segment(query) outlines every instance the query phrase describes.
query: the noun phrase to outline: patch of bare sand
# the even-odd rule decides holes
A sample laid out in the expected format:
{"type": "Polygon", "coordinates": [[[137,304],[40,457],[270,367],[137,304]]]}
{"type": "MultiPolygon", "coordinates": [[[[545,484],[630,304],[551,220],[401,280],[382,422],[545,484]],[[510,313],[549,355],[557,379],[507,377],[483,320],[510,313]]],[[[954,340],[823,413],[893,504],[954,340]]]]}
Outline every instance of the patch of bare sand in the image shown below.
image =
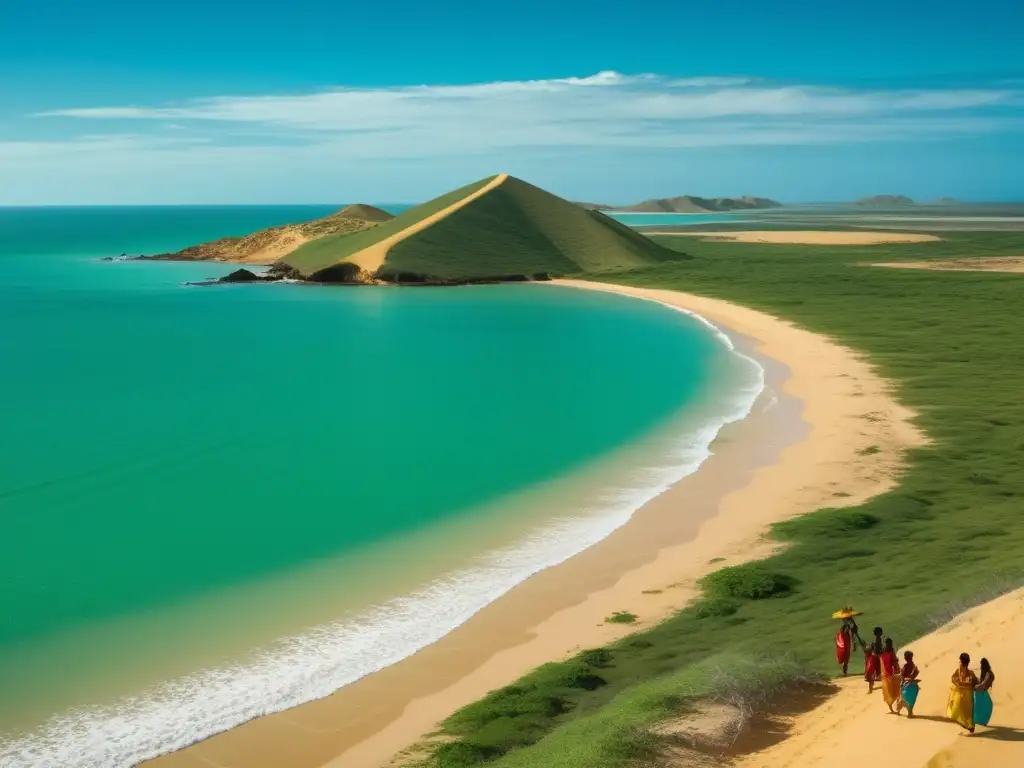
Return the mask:
{"type": "Polygon", "coordinates": [[[715,324],[743,336],[782,371],[772,383],[779,392],[779,405],[753,415],[715,442],[712,455],[699,470],[638,510],[629,523],[595,546],[559,566],[538,573],[435,644],[401,662],[339,690],[332,696],[258,719],[150,763],[156,768],[320,768],[378,768],[423,739],[448,715],[546,662],[566,658],[583,648],[600,646],[666,618],[698,595],[697,580],[714,569],[766,556],[776,547],[763,536],[771,523],[829,506],[857,504],[894,486],[903,467],[903,450],[924,440],[911,421],[913,414],[891,398],[890,387],[861,356],[831,340],[764,313],[719,300],[679,292],[560,280],[561,285],[623,294],[698,313],[715,324]],[[640,617],[636,625],[606,624],[605,617],[625,608],[640,617]],[[801,439],[788,438],[778,430],[795,424],[801,439]],[[785,402],[794,410],[780,414],[785,402]]]}
{"type": "Polygon", "coordinates": [[[412,235],[426,229],[441,220],[478,198],[489,192],[507,180],[508,174],[503,174],[498,175],[486,185],[438,212],[421,220],[416,223],[381,241],[361,250],[350,256],[345,260],[356,264],[365,273],[373,274],[382,266],[391,248],[412,235]]]}
{"type": "Polygon", "coordinates": [[[919,269],[941,271],[985,271],[1019,273],[1024,273],[1024,255],[1020,256],[966,258],[960,258],[937,261],[873,263],[869,266],[905,269],[919,269]]]}
{"type": "Polygon", "coordinates": [[[728,241],[746,243],[815,245],[870,245],[931,242],[941,240],[936,236],[928,234],[910,233],[851,231],[767,231],[701,232],[644,232],[649,236],[673,236],[696,237],[707,240],[728,241]]]}
{"type": "Polygon", "coordinates": [[[913,720],[890,715],[878,689],[869,697],[864,681],[855,675],[840,682],[840,692],[817,709],[791,719],[788,739],[736,763],[736,768],[860,768],[867,761],[875,768],[974,768],[1024,765],[1024,665],[1019,654],[1024,637],[1024,590],[1018,590],[969,611],[942,628],[907,646],[921,670],[921,689],[913,720]],[[973,737],[945,718],[945,706],[953,671],[961,652],[970,653],[975,670],[981,657],[989,658],[997,679],[992,691],[994,714],[989,728],[980,726],[973,737]]]}

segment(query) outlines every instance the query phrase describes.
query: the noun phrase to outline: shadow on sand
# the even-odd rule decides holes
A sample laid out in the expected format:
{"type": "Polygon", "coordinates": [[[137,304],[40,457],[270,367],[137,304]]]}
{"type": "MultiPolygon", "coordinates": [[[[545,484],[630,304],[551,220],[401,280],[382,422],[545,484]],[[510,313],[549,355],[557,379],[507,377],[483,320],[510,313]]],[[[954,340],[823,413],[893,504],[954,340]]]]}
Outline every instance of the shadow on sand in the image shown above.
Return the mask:
{"type": "MultiPolygon", "coordinates": [[[[1024,729],[1005,726],[978,726],[974,734],[970,734],[970,738],[1009,742],[1024,742],[1024,729]]],[[[956,728],[966,736],[967,732],[946,717],[931,715],[916,715],[910,720],[944,723],[956,728]]]]}

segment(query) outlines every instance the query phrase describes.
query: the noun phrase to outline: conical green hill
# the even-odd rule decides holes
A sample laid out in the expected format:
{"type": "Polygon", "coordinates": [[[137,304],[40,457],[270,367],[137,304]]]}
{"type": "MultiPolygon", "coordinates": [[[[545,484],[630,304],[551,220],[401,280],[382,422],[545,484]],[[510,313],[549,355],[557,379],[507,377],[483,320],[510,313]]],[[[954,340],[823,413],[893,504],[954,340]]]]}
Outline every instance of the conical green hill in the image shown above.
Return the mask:
{"type": "Polygon", "coordinates": [[[392,246],[379,272],[383,278],[396,273],[420,274],[445,279],[469,279],[540,273],[570,274],[639,267],[678,257],[676,253],[663,248],[644,236],[597,211],[588,210],[511,176],[499,185],[427,228],[392,246]]]}
{"type": "Polygon", "coordinates": [[[542,273],[573,274],[633,268],[682,257],[599,212],[586,209],[518,179],[504,176],[486,178],[412,209],[367,231],[335,238],[325,238],[298,249],[283,260],[315,280],[319,271],[334,268],[339,262],[351,260],[364,266],[371,265],[376,276],[385,279],[475,280],[542,273]]]}

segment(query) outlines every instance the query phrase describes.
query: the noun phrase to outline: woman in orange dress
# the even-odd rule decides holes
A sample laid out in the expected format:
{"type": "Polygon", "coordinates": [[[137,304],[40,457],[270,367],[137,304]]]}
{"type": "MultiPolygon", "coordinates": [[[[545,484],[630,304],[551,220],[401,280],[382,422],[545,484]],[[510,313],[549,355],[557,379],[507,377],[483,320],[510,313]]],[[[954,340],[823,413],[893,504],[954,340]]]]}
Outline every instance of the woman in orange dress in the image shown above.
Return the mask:
{"type": "Polygon", "coordinates": [[[902,680],[900,670],[899,660],[891,638],[886,638],[884,642],[884,648],[880,656],[880,669],[882,684],[883,698],[891,713],[896,714],[894,706],[899,700],[902,680]]]}
{"type": "Polygon", "coordinates": [[[960,665],[951,677],[952,684],[947,704],[946,716],[972,734],[976,730],[973,715],[973,700],[974,690],[978,683],[978,679],[974,672],[969,668],[970,656],[963,652],[959,657],[960,665]]]}

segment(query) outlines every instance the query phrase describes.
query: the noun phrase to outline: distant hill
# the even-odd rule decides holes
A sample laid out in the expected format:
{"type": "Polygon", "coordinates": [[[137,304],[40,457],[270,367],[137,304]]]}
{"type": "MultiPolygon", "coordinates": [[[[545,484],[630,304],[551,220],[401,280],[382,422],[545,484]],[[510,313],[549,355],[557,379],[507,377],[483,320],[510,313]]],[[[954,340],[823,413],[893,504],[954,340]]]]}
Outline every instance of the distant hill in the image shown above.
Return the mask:
{"type": "Polygon", "coordinates": [[[577,202],[574,204],[589,210],[608,211],[617,209],[613,206],[605,204],[584,202],[577,202]]]}
{"type": "Polygon", "coordinates": [[[854,202],[855,205],[868,206],[904,206],[913,205],[916,203],[910,198],[903,195],[876,195],[859,199],[854,202]]]}
{"type": "Polygon", "coordinates": [[[951,197],[941,197],[934,202],[935,205],[951,206],[952,205],[961,205],[961,201],[951,197]]]}
{"type": "Polygon", "coordinates": [[[618,210],[626,212],[675,213],[703,213],[774,208],[783,206],[779,202],[765,198],[746,196],[735,198],[705,198],[689,195],[685,195],[677,197],[647,200],[618,210]]]}
{"type": "Polygon", "coordinates": [[[394,218],[393,215],[382,209],[366,204],[351,204],[331,215],[334,217],[343,218],[358,219],[371,222],[382,222],[394,218]]]}
{"type": "Polygon", "coordinates": [[[394,217],[385,211],[366,204],[355,204],[346,207],[326,217],[306,222],[272,227],[245,236],[224,238],[189,247],[177,252],[145,257],[150,259],[214,261],[236,262],[257,265],[271,264],[306,244],[325,237],[351,233],[371,228],[394,217]]]}
{"type": "Polygon", "coordinates": [[[304,279],[361,283],[372,279],[400,282],[466,281],[490,279],[512,279],[547,274],[576,274],[642,266],[687,257],[666,249],[598,211],[588,210],[518,179],[502,174],[477,181],[406,211],[372,229],[324,237],[304,245],[283,258],[279,270],[288,269],[304,279]]]}

